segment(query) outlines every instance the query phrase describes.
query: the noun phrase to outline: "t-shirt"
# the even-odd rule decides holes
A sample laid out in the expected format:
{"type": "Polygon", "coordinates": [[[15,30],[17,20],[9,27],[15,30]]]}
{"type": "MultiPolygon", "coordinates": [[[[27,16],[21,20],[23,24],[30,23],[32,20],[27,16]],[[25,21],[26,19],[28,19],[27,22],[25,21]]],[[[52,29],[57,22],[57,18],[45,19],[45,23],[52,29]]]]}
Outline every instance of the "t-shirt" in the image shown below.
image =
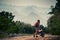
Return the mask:
{"type": "Polygon", "coordinates": [[[34,26],[37,27],[39,27],[39,23],[37,21],[34,26]]]}

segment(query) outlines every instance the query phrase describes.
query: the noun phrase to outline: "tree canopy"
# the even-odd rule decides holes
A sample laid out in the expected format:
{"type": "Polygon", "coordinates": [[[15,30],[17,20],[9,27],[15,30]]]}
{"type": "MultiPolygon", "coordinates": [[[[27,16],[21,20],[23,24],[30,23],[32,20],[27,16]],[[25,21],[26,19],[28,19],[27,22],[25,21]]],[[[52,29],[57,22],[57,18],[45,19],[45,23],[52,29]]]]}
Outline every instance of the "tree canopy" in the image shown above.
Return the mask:
{"type": "Polygon", "coordinates": [[[59,32],[60,28],[60,0],[56,0],[57,2],[54,9],[52,6],[52,11],[48,13],[50,14],[53,14],[53,16],[48,19],[48,24],[47,22],[48,26],[48,27],[50,31],[48,31],[52,34],[57,34],[58,35],[59,34],[60,36],[60,30],[59,32]]]}
{"type": "Polygon", "coordinates": [[[7,12],[3,11],[1,12],[0,13],[0,31],[4,31],[8,30],[8,29],[11,25],[15,25],[13,21],[14,15],[12,15],[12,13],[7,12]]]}

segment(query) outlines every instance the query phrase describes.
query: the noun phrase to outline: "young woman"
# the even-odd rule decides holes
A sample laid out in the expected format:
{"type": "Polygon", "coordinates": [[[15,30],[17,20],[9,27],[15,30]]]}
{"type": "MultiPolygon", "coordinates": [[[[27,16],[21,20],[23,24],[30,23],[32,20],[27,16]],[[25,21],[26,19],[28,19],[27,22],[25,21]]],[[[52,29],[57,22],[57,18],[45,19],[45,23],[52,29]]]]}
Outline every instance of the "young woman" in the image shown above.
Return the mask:
{"type": "Polygon", "coordinates": [[[35,29],[35,33],[34,33],[33,37],[39,37],[36,35],[38,35],[40,23],[40,20],[36,20],[38,21],[34,24],[35,29]]]}

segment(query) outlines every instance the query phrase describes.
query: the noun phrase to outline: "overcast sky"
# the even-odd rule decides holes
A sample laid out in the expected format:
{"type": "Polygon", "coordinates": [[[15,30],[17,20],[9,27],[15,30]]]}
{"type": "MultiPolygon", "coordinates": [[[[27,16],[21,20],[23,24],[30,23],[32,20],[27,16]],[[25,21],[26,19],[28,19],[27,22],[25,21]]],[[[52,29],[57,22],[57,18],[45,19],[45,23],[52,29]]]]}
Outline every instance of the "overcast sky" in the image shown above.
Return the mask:
{"type": "Polygon", "coordinates": [[[34,25],[33,24],[37,21],[35,20],[40,19],[41,21],[41,25],[42,23],[45,27],[47,25],[47,21],[50,16],[50,15],[47,13],[51,11],[50,7],[51,5],[55,6],[56,2],[56,0],[0,0],[0,11],[4,10],[10,12],[12,12],[15,16],[14,20],[16,21],[16,20],[20,21],[34,25]]]}

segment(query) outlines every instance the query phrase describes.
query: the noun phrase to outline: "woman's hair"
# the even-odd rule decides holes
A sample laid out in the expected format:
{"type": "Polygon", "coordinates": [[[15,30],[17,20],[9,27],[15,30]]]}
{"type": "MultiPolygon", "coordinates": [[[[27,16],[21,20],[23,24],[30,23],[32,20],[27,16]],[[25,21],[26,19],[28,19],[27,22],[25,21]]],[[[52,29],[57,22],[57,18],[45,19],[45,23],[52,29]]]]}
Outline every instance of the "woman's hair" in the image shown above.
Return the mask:
{"type": "Polygon", "coordinates": [[[40,20],[37,20],[37,22],[40,22],[40,20]]]}

